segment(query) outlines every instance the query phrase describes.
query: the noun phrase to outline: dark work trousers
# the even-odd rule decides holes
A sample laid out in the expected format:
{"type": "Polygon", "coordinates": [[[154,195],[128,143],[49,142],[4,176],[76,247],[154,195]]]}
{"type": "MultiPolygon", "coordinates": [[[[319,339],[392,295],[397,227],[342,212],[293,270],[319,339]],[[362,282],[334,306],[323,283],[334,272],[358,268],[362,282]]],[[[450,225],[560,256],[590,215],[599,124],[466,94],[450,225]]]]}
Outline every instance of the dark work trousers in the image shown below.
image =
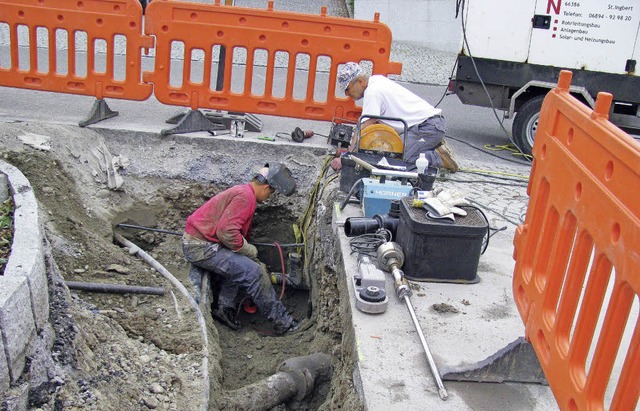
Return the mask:
{"type": "Polygon", "coordinates": [[[424,153],[431,167],[442,168],[442,161],[439,155],[435,152],[435,148],[442,142],[445,136],[445,121],[443,116],[437,115],[429,118],[423,122],[413,126],[408,129],[405,144],[404,161],[413,164],[419,157],[419,153],[424,153]]]}
{"type": "MultiPolygon", "coordinates": [[[[243,255],[235,253],[228,249],[217,244],[204,241],[191,241],[183,238],[182,245],[184,256],[192,265],[217,276],[220,281],[220,291],[218,303],[218,308],[229,307],[235,309],[236,305],[235,301],[239,288],[243,288],[252,299],[259,311],[276,325],[281,326],[285,329],[289,328],[293,320],[282,303],[277,297],[267,272],[260,264],[243,255]]],[[[191,270],[189,275],[196,288],[201,289],[201,278],[197,278],[199,270],[191,270]]]]}

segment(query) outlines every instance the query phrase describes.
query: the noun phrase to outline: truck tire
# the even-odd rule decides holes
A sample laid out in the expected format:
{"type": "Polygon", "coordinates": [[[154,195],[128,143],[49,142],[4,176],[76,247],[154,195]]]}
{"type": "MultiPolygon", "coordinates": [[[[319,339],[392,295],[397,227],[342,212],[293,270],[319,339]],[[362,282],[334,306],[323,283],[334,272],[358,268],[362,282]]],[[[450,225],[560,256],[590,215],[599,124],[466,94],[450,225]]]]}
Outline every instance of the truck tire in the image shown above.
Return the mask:
{"type": "Polygon", "coordinates": [[[540,111],[545,95],[539,95],[527,101],[521,106],[516,115],[512,127],[512,132],[515,144],[519,147],[522,152],[526,154],[532,154],[532,149],[538,125],[538,121],[540,116],[540,111]]]}

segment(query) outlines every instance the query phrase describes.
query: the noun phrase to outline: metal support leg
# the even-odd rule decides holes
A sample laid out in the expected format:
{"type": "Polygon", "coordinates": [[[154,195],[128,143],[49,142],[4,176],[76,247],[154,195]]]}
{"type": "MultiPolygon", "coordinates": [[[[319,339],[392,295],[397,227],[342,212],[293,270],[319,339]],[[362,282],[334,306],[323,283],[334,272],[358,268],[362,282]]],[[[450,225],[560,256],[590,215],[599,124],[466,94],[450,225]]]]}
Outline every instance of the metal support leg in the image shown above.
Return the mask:
{"type": "Polygon", "coordinates": [[[119,112],[111,110],[108,105],[104,99],[96,99],[89,115],[86,119],[79,122],[79,127],[84,127],[118,115],[119,112]]]}
{"type": "Polygon", "coordinates": [[[466,381],[499,383],[506,382],[535,383],[548,385],[546,378],[531,344],[524,339],[524,336],[519,338],[494,354],[483,360],[476,363],[462,367],[451,368],[444,372],[442,378],[451,381],[466,381]]]}
{"type": "Polygon", "coordinates": [[[175,127],[161,130],[161,135],[165,135],[185,133],[200,131],[211,131],[224,129],[224,127],[210,121],[203,113],[198,110],[190,110],[180,119],[175,127]]]}

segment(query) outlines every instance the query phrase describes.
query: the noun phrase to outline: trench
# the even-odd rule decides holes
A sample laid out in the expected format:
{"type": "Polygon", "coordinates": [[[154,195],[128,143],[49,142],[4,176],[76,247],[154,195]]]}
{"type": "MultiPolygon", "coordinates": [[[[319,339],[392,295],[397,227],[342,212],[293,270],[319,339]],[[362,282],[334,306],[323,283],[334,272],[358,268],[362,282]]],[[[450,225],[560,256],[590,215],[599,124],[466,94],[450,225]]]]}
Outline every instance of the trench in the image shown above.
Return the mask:
{"type": "MultiPolygon", "coordinates": [[[[98,185],[81,152],[90,148],[85,137],[69,142],[77,131],[61,126],[60,143],[65,149],[46,153],[21,150],[19,141],[15,147],[2,147],[4,159],[19,168],[31,182],[44,215],[44,226],[55,269],[64,280],[161,287],[168,291],[162,296],[127,294],[105,294],[61,289],[55,279],[50,282],[50,299],[66,298],[65,310],[52,309],[52,323],[64,323],[66,327],[55,327],[54,345],[64,352],[53,355],[54,364],[60,358],[74,358],[53,366],[63,382],[42,384],[30,405],[44,409],[90,409],[109,410],[132,409],[202,409],[202,345],[197,323],[186,299],[170,287],[163,277],[114,241],[114,233],[120,234],[153,257],[189,289],[188,264],[181,254],[180,236],[161,232],[120,228],[122,223],[154,228],[180,233],[189,214],[216,193],[239,182],[232,177],[213,182],[182,175],[165,177],[161,172],[151,173],[143,166],[132,167],[126,177],[127,190],[108,191],[98,185]]],[[[328,354],[332,359],[332,375],[304,399],[272,408],[278,410],[364,409],[353,383],[354,344],[344,272],[340,273],[341,255],[331,228],[331,205],[338,190],[337,183],[324,174],[324,159],[311,149],[307,154],[298,154],[298,167],[307,172],[296,198],[276,198],[258,206],[254,221],[251,241],[258,244],[259,256],[272,272],[281,272],[281,256],[274,244],[296,244],[292,225],[300,222],[306,209],[304,247],[283,247],[286,271],[301,271],[309,284],[305,287],[285,286],[282,300],[295,319],[306,320],[303,331],[290,335],[274,336],[271,325],[262,315],[239,309],[240,331],[233,331],[211,319],[210,307],[199,306],[205,316],[209,345],[209,410],[224,409],[227,395],[273,375],[285,360],[315,353],[328,354]],[[313,207],[307,207],[313,196],[313,207]]],[[[114,151],[136,150],[137,140],[110,135],[109,147],[114,151]]],[[[227,154],[206,147],[203,163],[226,161],[227,154]]],[[[175,143],[158,140],[154,152],[172,156],[175,143]]],[[[283,286],[276,284],[274,288],[279,297],[283,286]]],[[[250,168],[239,161],[233,167],[250,168]]],[[[158,163],[154,155],[144,161],[158,163]]],[[[51,307],[62,305],[52,301],[51,307]]]]}

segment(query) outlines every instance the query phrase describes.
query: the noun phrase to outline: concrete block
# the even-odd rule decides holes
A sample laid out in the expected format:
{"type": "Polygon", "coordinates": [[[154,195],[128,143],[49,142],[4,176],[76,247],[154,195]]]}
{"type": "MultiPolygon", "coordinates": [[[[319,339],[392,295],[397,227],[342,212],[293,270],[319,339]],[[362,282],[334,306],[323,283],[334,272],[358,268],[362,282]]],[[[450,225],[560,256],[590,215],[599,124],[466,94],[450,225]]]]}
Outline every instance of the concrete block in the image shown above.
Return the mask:
{"type": "Polygon", "coordinates": [[[11,252],[5,270],[5,276],[23,276],[28,279],[31,296],[31,303],[38,329],[42,328],[48,319],[49,313],[48,290],[42,241],[43,234],[39,220],[38,205],[32,188],[28,180],[18,169],[0,160],[0,171],[5,172],[14,193],[13,197],[15,205],[14,224],[15,228],[11,252]]]}
{"type": "Polygon", "coordinates": [[[24,370],[26,350],[31,340],[35,335],[35,324],[28,281],[26,277],[16,276],[0,276],[0,329],[4,345],[4,350],[6,354],[11,381],[15,383],[24,370]]]}
{"type": "Polygon", "coordinates": [[[8,390],[10,383],[10,378],[8,365],[8,361],[5,353],[3,340],[4,339],[0,338],[0,393],[5,392],[8,390]]]}
{"type": "MultiPolygon", "coordinates": [[[[19,247],[20,241],[14,241],[5,272],[5,276],[10,277],[26,277],[29,286],[31,307],[34,314],[37,330],[41,329],[48,321],[49,313],[49,301],[48,286],[44,256],[44,251],[41,245],[41,240],[35,241],[39,247],[34,244],[30,247],[27,247],[23,244],[19,247]]],[[[16,230],[16,234],[23,232],[20,230],[16,230]]]]}
{"type": "Polygon", "coordinates": [[[9,188],[8,179],[6,175],[2,173],[0,173],[0,203],[5,201],[10,197],[10,193],[9,188]]]}

